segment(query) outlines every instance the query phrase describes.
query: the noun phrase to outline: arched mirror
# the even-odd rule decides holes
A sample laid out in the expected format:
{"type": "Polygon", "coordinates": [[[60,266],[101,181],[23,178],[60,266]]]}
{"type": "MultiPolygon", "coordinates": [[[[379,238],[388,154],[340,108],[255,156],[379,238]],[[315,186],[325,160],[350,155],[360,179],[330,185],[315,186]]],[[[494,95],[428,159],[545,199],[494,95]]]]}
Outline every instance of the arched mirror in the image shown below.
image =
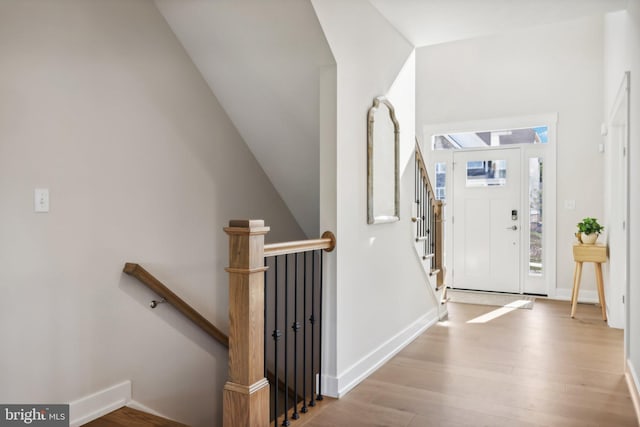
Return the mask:
{"type": "Polygon", "coordinates": [[[399,126],[393,106],[385,97],[376,97],[368,112],[367,141],[367,183],[368,187],[367,210],[368,224],[374,224],[391,222],[399,220],[399,126]]]}

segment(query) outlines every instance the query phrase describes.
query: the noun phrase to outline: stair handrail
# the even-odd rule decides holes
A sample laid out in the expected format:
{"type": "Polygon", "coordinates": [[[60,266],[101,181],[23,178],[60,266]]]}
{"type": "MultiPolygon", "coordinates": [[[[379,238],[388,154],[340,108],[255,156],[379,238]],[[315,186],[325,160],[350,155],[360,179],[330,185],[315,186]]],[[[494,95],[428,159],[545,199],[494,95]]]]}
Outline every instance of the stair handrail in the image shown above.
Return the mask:
{"type": "Polygon", "coordinates": [[[229,337],[221,331],[205,318],[196,310],[150,273],[140,265],[136,263],[131,263],[127,262],[123,268],[123,272],[137,279],[152,290],[172,306],[198,326],[205,332],[225,347],[229,347],[229,337]]]}
{"type": "Polygon", "coordinates": [[[336,244],[336,239],[333,233],[329,231],[325,231],[320,239],[313,239],[266,244],[264,246],[264,256],[269,257],[315,250],[324,250],[327,252],[332,252],[336,244]]]}
{"type": "MultiPolygon", "coordinates": [[[[424,158],[418,141],[416,137],[415,148],[415,153],[418,163],[420,171],[426,183],[431,194],[435,194],[433,189],[424,158]]],[[[441,203],[443,203],[435,198],[432,200],[436,200],[441,203]]]]}
{"type": "MultiPolygon", "coordinates": [[[[123,272],[137,279],[152,290],[161,297],[163,301],[171,305],[184,315],[211,337],[228,349],[229,347],[229,337],[221,331],[205,318],[196,310],[183,300],[158,279],[137,263],[125,263],[123,272]]],[[[290,395],[295,396],[292,390],[287,388],[282,380],[278,380],[278,390],[286,390],[290,395]]],[[[275,375],[271,372],[267,370],[267,378],[273,382],[275,375]]],[[[152,301],[151,307],[155,309],[156,301],[152,301]]]]}
{"type": "Polygon", "coordinates": [[[229,237],[229,266],[225,269],[229,274],[229,376],[223,390],[223,427],[266,427],[270,425],[269,395],[270,385],[265,377],[264,336],[265,326],[264,322],[265,304],[264,288],[266,267],[265,257],[297,253],[320,249],[329,252],[335,248],[337,238],[330,232],[325,232],[320,239],[267,244],[263,241],[270,228],[261,220],[231,220],[224,230],[229,237]]]}
{"type": "MultiPolygon", "coordinates": [[[[415,156],[419,171],[428,190],[429,202],[433,209],[433,224],[430,224],[435,235],[433,253],[434,271],[436,275],[436,289],[438,290],[445,285],[444,280],[445,271],[444,260],[444,224],[443,211],[444,205],[443,201],[436,198],[431,182],[423,155],[418,141],[416,137],[415,146],[415,156]]],[[[417,218],[413,218],[414,222],[417,221],[417,218]]]]}

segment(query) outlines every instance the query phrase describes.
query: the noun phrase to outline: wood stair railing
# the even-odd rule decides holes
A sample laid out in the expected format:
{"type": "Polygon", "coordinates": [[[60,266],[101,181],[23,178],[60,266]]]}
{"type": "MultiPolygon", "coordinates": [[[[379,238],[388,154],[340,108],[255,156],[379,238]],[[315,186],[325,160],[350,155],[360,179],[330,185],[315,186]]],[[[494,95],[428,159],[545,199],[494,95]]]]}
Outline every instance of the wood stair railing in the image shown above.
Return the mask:
{"type": "Polygon", "coordinates": [[[217,328],[192,307],[151,274],[141,266],[135,263],[126,263],[124,267],[123,272],[137,279],[151,289],[168,303],[189,319],[209,335],[221,344],[228,348],[229,346],[229,337],[217,328]]]}
{"type": "Polygon", "coordinates": [[[445,268],[443,263],[444,255],[444,203],[436,198],[419,144],[416,139],[415,152],[415,192],[416,214],[411,220],[416,223],[416,242],[422,245],[421,258],[427,262],[426,269],[430,276],[436,276],[436,290],[440,290],[444,285],[445,268]]]}
{"type": "MultiPolygon", "coordinates": [[[[229,266],[226,270],[229,274],[229,336],[224,334],[187,303],[141,266],[135,263],[126,263],[123,271],[147,286],[213,338],[229,349],[229,378],[223,390],[223,425],[227,427],[269,426],[272,419],[275,424],[287,425],[314,406],[323,399],[321,382],[315,385],[315,378],[322,379],[322,266],[323,252],[331,252],[337,243],[333,233],[325,232],[320,239],[264,245],[264,236],[269,230],[262,220],[234,220],[225,229],[229,237],[229,266]],[[286,346],[288,334],[296,344],[299,331],[304,330],[300,347],[306,355],[307,343],[307,326],[310,331],[310,371],[302,370],[302,377],[309,373],[308,389],[303,381],[302,393],[298,393],[298,379],[288,383],[287,354],[291,351],[295,352],[298,347],[290,349],[285,346],[284,356],[284,370],[279,370],[276,362],[273,370],[266,369],[266,318],[265,301],[271,298],[276,304],[272,335],[277,360],[277,349],[281,335],[286,346]],[[297,293],[299,276],[303,278],[300,290],[306,299],[308,290],[311,296],[311,304],[305,303],[298,313],[297,297],[290,299],[286,290],[291,284],[297,293]],[[274,283],[269,282],[269,292],[275,292],[275,297],[268,294],[266,286],[268,274],[267,258],[273,260],[274,283]],[[278,286],[284,287],[284,316],[278,316],[278,286]],[[278,384],[274,392],[275,402],[270,413],[270,384],[278,384]],[[284,408],[278,405],[278,394],[284,395],[284,408]],[[278,270],[284,277],[284,284],[279,285],[278,270]],[[288,278],[287,265],[291,265],[293,276],[288,278]],[[306,273],[308,253],[311,274],[306,273]],[[287,301],[295,308],[290,314],[287,301]],[[281,371],[284,376],[284,383],[278,376],[281,371]],[[287,323],[288,312],[291,316],[291,324],[287,323]],[[281,259],[280,270],[277,259],[281,259]],[[280,324],[280,318],[286,319],[280,324]]],[[[298,371],[296,357],[290,367],[296,377],[298,371]]]]}
{"type": "MultiPolygon", "coordinates": [[[[229,378],[223,390],[223,427],[267,427],[273,418],[275,425],[288,425],[306,412],[322,398],[321,382],[316,393],[313,356],[310,363],[313,378],[308,381],[309,388],[303,387],[302,400],[295,393],[290,405],[285,401],[281,412],[276,391],[273,410],[270,410],[270,387],[265,375],[268,357],[266,344],[268,337],[273,337],[274,359],[273,371],[278,379],[278,373],[283,372],[286,390],[298,386],[298,381],[288,382],[287,356],[292,351],[287,347],[278,355],[278,348],[287,342],[287,337],[295,343],[297,335],[304,326],[318,332],[316,339],[322,336],[322,256],[317,257],[314,251],[331,251],[335,246],[335,237],[330,233],[325,233],[321,239],[265,245],[264,237],[269,231],[262,220],[231,220],[225,230],[229,237],[229,266],[226,270],[229,274],[229,313],[230,323],[229,378]],[[311,294],[316,296],[313,286],[319,274],[319,310],[314,312],[314,302],[308,306],[311,310],[309,318],[287,311],[290,304],[296,306],[297,297],[289,298],[287,287],[295,284],[299,276],[304,276],[304,289],[306,290],[308,276],[298,271],[299,266],[305,268],[309,250],[311,269],[311,294]],[[272,317],[265,308],[268,300],[274,301],[275,306],[272,317]],[[266,286],[268,270],[272,271],[273,282],[266,286]],[[282,372],[278,366],[278,356],[283,358],[282,372]],[[278,300],[284,307],[284,312],[279,314],[278,300]],[[273,258],[272,267],[267,265],[267,257],[273,258]],[[284,283],[279,285],[278,273],[284,279],[284,283]]],[[[313,355],[314,335],[311,331],[310,348],[313,355]]],[[[300,348],[306,348],[307,342],[305,337],[300,348]]],[[[315,366],[321,366],[321,362],[316,358],[315,366]]],[[[288,366],[297,366],[294,355],[293,365],[288,366]]],[[[317,377],[322,378],[321,372],[317,372],[317,377]]]]}
{"type": "MultiPolygon", "coordinates": [[[[189,319],[211,337],[224,346],[229,349],[229,337],[221,331],[205,318],[201,314],[182,299],[158,279],[137,263],[126,263],[124,267],[123,272],[137,279],[152,290],[182,314],[189,319]]],[[[286,387],[284,381],[277,379],[278,389],[282,392],[286,391],[291,399],[299,398],[291,387],[286,387]]],[[[267,371],[267,379],[272,383],[276,383],[276,376],[272,371],[267,371]]]]}

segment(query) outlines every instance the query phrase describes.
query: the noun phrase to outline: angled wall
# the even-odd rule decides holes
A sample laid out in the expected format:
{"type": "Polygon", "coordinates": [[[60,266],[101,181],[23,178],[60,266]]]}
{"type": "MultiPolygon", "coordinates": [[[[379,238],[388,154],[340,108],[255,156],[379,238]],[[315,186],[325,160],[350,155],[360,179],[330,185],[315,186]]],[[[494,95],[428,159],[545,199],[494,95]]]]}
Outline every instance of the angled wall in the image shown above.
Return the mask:
{"type": "Polygon", "coordinates": [[[309,238],[316,238],[321,232],[319,228],[319,92],[321,67],[334,63],[312,7],[309,1],[272,0],[212,1],[188,0],[156,0],[154,1],[253,153],[309,238]]]}
{"type": "Polygon", "coordinates": [[[231,218],[263,218],[272,228],[268,241],[296,240],[304,234],[152,1],[6,0],[0,2],[0,247],[0,340],[0,402],[69,402],[125,380],[133,381],[133,399],[167,416],[196,427],[217,425],[221,418],[221,390],[227,375],[227,351],[165,304],[152,311],[147,304],[157,296],[121,272],[125,261],[139,262],[223,330],[227,331],[227,238],[222,229],[231,218]],[[51,204],[50,213],[34,213],[34,188],[49,188],[51,204]]]}

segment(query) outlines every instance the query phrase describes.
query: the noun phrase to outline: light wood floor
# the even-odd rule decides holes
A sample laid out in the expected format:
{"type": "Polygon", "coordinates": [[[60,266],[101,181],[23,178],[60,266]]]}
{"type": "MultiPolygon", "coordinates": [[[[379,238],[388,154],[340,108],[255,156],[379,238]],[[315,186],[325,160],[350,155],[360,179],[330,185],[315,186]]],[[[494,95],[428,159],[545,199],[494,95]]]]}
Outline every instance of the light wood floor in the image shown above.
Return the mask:
{"type": "Polygon", "coordinates": [[[465,323],[497,308],[493,307],[449,303],[449,321],[435,325],[342,399],[325,401],[322,405],[292,424],[292,426],[319,427],[330,426],[398,426],[415,427],[438,426],[489,426],[618,427],[638,425],[623,374],[623,331],[608,328],[601,319],[599,307],[579,304],[575,320],[569,318],[570,308],[568,303],[537,299],[533,310],[519,309],[485,323],[465,323]]]}
{"type": "Polygon", "coordinates": [[[85,425],[85,427],[188,427],[183,424],[143,412],[127,407],[123,407],[85,425]]]}

